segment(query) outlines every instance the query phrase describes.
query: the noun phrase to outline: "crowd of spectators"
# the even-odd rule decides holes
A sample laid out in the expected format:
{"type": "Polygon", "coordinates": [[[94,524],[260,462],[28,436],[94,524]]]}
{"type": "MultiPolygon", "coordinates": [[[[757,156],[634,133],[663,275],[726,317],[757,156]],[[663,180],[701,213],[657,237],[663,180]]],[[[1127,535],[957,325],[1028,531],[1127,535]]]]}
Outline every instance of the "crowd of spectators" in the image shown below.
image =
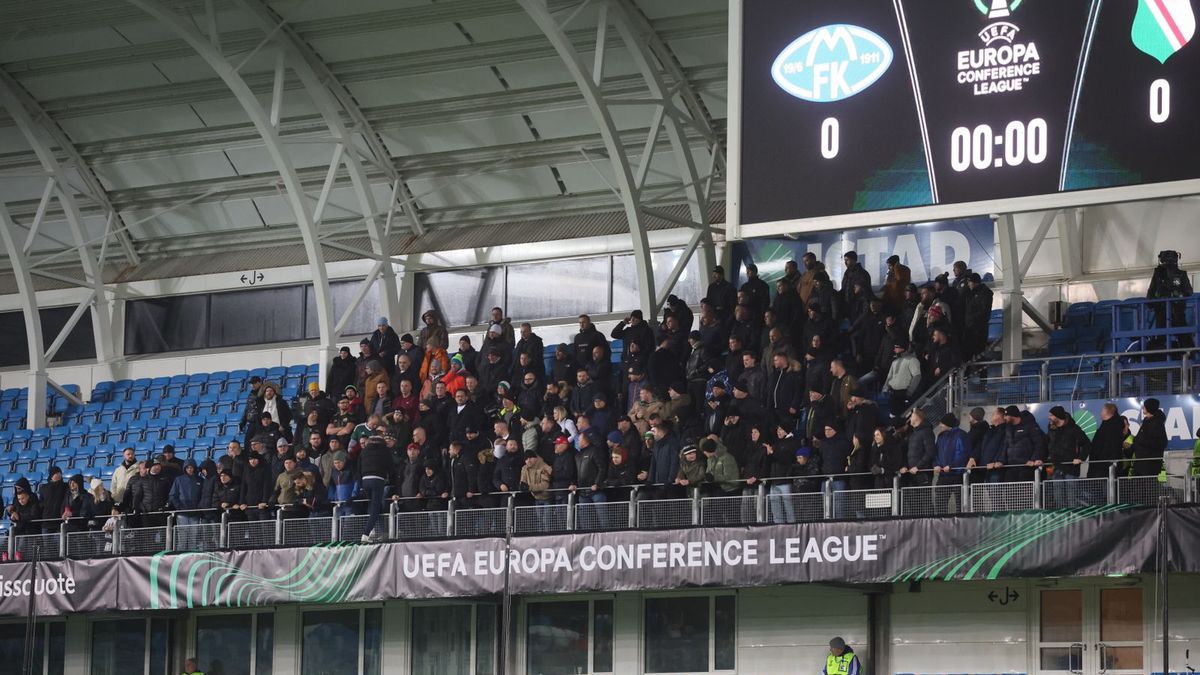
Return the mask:
{"type": "MultiPolygon", "coordinates": [[[[17,534],[39,531],[38,518],[69,517],[74,527],[106,527],[118,513],[140,526],[162,525],[171,510],[180,524],[212,522],[222,510],[233,520],[270,520],[278,507],[290,518],[330,514],[333,504],[355,501],[368,517],[365,540],[373,538],[388,499],[405,511],[500,506],[511,493],[524,504],[585,503],[625,500],[635,484],[648,499],[678,497],[696,488],[709,495],[737,495],[768,483],[772,496],[821,490],[822,477],[834,477],[834,489],[890,487],[896,475],[907,485],[923,485],[967,470],[979,481],[1027,480],[1045,465],[1056,478],[1078,477],[1083,462],[1108,475],[1103,462],[1161,457],[1167,441],[1157,401],[1147,399],[1140,431],[1133,437],[1113,406],[1106,407],[1098,433],[1090,440],[1061,408],[1053,409],[1048,432],[1016,407],[929,420],[919,408],[903,414],[927,386],[985,350],[993,292],[964,264],[920,287],[910,283],[911,272],[893,255],[880,294],[854,252],[847,252],[840,285],[836,286],[813,254],[787,264],[773,294],[749,264],[746,282],[737,289],[716,266],[698,315],[680,298],[669,296],[657,329],[635,310],[605,336],[582,314],[572,342],[557,345],[547,367],[544,345],[529,323],[515,324],[494,307],[477,350],[471,335],[461,335],[450,353],[449,331],[436,310],[425,311],[418,334],[398,334],[384,317],[353,353],[345,346],[328,367],[326,393],[313,381],[298,399],[284,400],[277,384],[252,377],[240,426],[242,434],[216,461],[180,461],[168,445],[158,457],[140,460],[129,447],[108,489],[54,469],[36,496],[22,478],[9,514],[17,534]],[[613,360],[608,337],[623,343],[619,360],[613,360]]],[[[795,519],[785,504],[771,511],[777,521],[795,519]]],[[[1158,473],[1152,462],[1139,462],[1133,471],[1158,473]]]]}

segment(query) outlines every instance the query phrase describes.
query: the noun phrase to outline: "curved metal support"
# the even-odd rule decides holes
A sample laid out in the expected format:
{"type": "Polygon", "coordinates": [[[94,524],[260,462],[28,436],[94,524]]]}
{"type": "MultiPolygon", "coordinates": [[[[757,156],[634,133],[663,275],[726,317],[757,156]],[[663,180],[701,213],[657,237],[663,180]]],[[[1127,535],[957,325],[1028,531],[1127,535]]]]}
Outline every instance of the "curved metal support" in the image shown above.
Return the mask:
{"type": "MultiPolygon", "coordinates": [[[[120,353],[114,342],[111,302],[103,277],[103,263],[106,250],[107,236],[102,242],[99,257],[94,255],[67,167],[61,164],[42,134],[45,126],[38,123],[50,119],[43,114],[38,118],[22,99],[21,91],[10,86],[10,80],[0,79],[0,103],[8,112],[15,124],[32,148],[47,177],[47,185],[40,206],[23,245],[15,241],[7,247],[14,271],[63,279],[91,290],[89,299],[79,307],[54,343],[49,354],[43,354],[36,295],[23,294],[23,300],[34,320],[27,319],[27,338],[30,342],[31,384],[40,372],[43,379],[40,393],[30,390],[30,420],[35,426],[44,420],[45,366],[90,304],[93,324],[97,361],[110,369],[120,353]],[[75,280],[45,271],[34,271],[34,264],[28,259],[31,246],[51,198],[59,202],[80,261],[84,280],[75,280]]],[[[114,224],[113,211],[109,211],[108,228],[114,224]]]]}
{"type": "MultiPolygon", "coordinates": [[[[131,4],[147,13],[176,34],[194,50],[224,82],[252,122],[276,168],[283,184],[286,198],[300,230],[312,273],[320,343],[318,363],[328,363],[338,348],[327,272],[317,230],[320,212],[324,209],[324,199],[320,200],[311,214],[305,202],[306,196],[291,159],[284,150],[277,128],[272,122],[272,117],[262,106],[250,87],[239,73],[239,68],[224,57],[217,46],[219,42],[214,35],[212,40],[195,29],[190,22],[154,0],[127,0],[131,4]]],[[[331,163],[331,178],[339,160],[335,151],[335,161],[331,163]]],[[[327,373],[322,367],[320,376],[322,387],[327,373]]],[[[333,180],[326,180],[326,187],[331,186],[333,180]]]]}
{"type": "Polygon", "coordinates": [[[587,0],[552,14],[545,0],[517,0],[554,47],[581,92],[598,127],[617,181],[611,187],[621,200],[630,228],[639,282],[639,305],[646,314],[655,317],[685,267],[693,250],[700,250],[702,269],[710,269],[714,260],[711,228],[708,218],[708,198],[716,171],[724,163],[719,138],[668,49],[631,0],[587,0]],[[654,110],[647,138],[636,164],[621,142],[610,108],[613,104],[603,95],[604,65],[608,26],[614,26],[638,68],[649,94],[646,101],[654,110]],[[691,221],[667,215],[642,199],[641,193],[651,166],[661,131],[666,130],[679,169],[680,191],[689,205],[691,221]],[[645,225],[645,217],[663,218],[699,231],[667,279],[671,282],[661,290],[656,287],[645,225]],[[590,7],[596,11],[596,38],[592,62],[588,65],[567,32],[567,26],[590,7]],[[710,144],[711,165],[707,176],[699,175],[684,126],[696,128],[710,144]],[[561,22],[554,15],[558,13],[566,16],[561,22]]]}
{"type": "MultiPolygon", "coordinates": [[[[390,231],[379,223],[375,198],[359,153],[357,139],[362,137],[373,157],[371,163],[385,172],[393,189],[387,222],[390,226],[392,212],[396,207],[397,194],[408,194],[408,188],[396,169],[380,137],[370,127],[365,117],[349,93],[337,80],[313,50],[285,23],[268,8],[264,0],[240,0],[242,4],[267,35],[277,34],[276,42],[289,58],[289,66],[295,72],[328,128],[331,136],[347,151],[341,155],[363,216],[372,251],[381,256],[389,255],[386,245],[390,231]],[[349,117],[359,131],[358,136],[343,123],[342,113],[349,117]]],[[[376,277],[381,279],[381,299],[389,317],[399,317],[400,307],[394,268],[390,263],[376,266],[364,282],[364,288],[369,287],[376,277]]],[[[411,201],[406,201],[406,212],[414,234],[422,234],[423,230],[411,201]]],[[[347,308],[335,326],[335,334],[340,336],[346,320],[353,311],[354,306],[347,308]]]]}
{"type": "MultiPolygon", "coordinates": [[[[62,153],[66,155],[66,163],[76,168],[77,173],[83,184],[84,193],[99,206],[116,227],[113,234],[128,262],[133,265],[140,265],[140,257],[128,232],[127,225],[119,211],[113,206],[107,192],[100,182],[94,171],[59,125],[22,86],[5,71],[0,70],[0,86],[9,91],[30,113],[33,119],[41,123],[41,127],[62,153]]],[[[29,244],[34,239],[31,234],[29,244]]]]}
{"type": "Polygon", "coordinates": [[[45,398],[46,365],[42,349],[43,342],[38,305],[31,275],[25,263],[25,257],[22,253],[22,243],[17,227],[4,203],[0,201],[0,238],[9,256],[21,303],[25,324],[30,366],[30,388],[28,428],[36,428],[43,425],[45,420],[45,407],[33,404],[45,398]],[[38,381],[41,381],[40,395],[35,397],[38,381]]]}

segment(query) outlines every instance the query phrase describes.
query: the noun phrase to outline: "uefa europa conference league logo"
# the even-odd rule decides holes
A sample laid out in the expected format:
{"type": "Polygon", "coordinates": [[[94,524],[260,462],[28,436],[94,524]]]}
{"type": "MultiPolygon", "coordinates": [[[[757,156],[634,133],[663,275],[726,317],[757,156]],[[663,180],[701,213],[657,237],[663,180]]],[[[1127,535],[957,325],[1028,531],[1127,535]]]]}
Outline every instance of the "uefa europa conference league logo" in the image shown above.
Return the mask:
{"type": "Polygon", "coordinates": [[[874,84],[887,70],[893,60],[893,50],[885,40],[874,32],[861,27],[845,24],[835,24],[821,27],[808,32],[788,45],[775,60],[772,67],[772,76],[777,85],[790,94],[803,100],[821,103],[837,102],[852,97],[874,84]]]}
{"type": "Polygon", "coordinates": [[[1007,19],[1023,4],[1023,0],[992,0],[990,6],[983,0],[972,0],[977,8],[991,22],[977,34],[985,46],[979,49],[959,51],[957,55],[958,84],[971,86],[974,95],[979,96],[1019,91],[1041,72],[1041,62],[1036,43],[1018,41],[1019,27],[1007,19]]]}

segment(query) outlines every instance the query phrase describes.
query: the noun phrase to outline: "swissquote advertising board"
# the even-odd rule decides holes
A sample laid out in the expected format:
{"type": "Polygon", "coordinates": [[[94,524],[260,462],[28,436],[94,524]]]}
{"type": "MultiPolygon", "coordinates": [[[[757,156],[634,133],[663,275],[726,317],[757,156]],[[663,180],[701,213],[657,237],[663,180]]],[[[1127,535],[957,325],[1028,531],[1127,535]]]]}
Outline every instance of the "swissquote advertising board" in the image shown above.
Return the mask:
{"type": "Polygon", "coordinates": [[[381,600],[488,596],[508,591],[514,594],[649,590],[688,587],[763,586],[810,582],[887,583],[928,579],[961,580],[1056,576],[1091,576],[1152,571],[1159,542],[1159,522],[1165,517],[1170,570],[1199,571],[1200,563],[1189,543],[1200,536],[1200,506],[1175,507],[1162,511],[1115,506],[904,520],[832,522],[756,527],[593,533],[514,539],[507,550],[503,538],[366,545],[351,544],[219,553],[182,553],[114,559],[0,564],[0,615],[19,616],[29,613],[31,596],[37,614],[257,606],[291,603],[318,604],[381,600]]]}

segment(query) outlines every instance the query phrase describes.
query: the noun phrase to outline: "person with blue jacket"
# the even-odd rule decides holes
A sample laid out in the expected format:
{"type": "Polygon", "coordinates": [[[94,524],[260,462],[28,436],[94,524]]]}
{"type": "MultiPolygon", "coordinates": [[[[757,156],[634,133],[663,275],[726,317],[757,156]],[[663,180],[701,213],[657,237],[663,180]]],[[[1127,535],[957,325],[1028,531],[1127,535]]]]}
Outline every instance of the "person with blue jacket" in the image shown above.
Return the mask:
{"type": "Polygon", "coordinates": [[[204,480],[198,475],[197,466],[194,460],[188,460],[184,465],[184,472],[173,481],[168,494],[168,503],[174,511],[190,511],[190,513],[177,513],[176,520],[179,525],[191,525],[200,523],[200,514],[193,512],[200,508],[201,488],[204,480]]]}
{"type": "Polygon", "coordinates": [[[966,467],[971,456],[971,446],[966,432],[960,427],[958,417],[952,413],[948,413],[940,419],[941,432],[936,439],[937,453],[934,469],[935,475],[940,475],[939,482],[944,483],[950,482],[952,476],[956,477],[961,475],[966,467]]]}
{"type": "Polygon", "coordinates": [[[350,502],[359,492],[359,481],[352,469],[347,464],[347,457],[345,452],[339,451],[332,456],[333,467],[331,471],[327,489],[327,500],[331,503],[350,502]]]}
{"type": "Polygon", "coordinates": [[[639,474],[637,479],[645,481],[649,486],[661,486],[651,488],[650,493],[658,498],[667,498],[677,494],[673,484],[679,469],[680,441],[668,422],[663,421],[654,427],[654,440],[648,470],[639,474]]]}

